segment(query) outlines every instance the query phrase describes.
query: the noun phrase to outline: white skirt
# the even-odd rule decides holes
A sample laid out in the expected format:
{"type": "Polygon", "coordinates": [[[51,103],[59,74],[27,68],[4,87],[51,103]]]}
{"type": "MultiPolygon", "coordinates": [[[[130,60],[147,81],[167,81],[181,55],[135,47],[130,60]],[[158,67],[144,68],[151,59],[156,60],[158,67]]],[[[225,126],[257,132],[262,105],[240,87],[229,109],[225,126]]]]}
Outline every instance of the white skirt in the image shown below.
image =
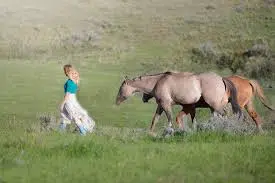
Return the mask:
{"type": "Polygon", "coordinates": [[[75,94],[70,94],[68,99],[64,104],[63,108],[61,112],[61,115],[63,123],[68,124],[70,124],[72,120],[78,127],[84,127],[88,132],[92,132],[95,126],[95,123],[93,119],[89,116],[87,111],[80,105],[77,99],[75,94]]]}

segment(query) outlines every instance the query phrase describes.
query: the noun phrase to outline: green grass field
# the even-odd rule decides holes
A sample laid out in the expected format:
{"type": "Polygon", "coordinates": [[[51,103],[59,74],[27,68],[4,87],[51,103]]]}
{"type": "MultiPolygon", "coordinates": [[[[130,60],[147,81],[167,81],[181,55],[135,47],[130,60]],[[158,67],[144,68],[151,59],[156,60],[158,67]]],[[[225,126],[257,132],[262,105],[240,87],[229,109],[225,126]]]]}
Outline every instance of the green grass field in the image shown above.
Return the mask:
{"type": "MultiPolygon", "coordinates": [[[[125,0],[118,1],[110,0],[105,1],[91,0],[56,1],[28,0],[24,1],[0,1],[0,21],[1,25],[0,42],[0,77],[3,78],[0,93],[0,183],[39,182],[159,182],[262,182],[275,182],[275,131],[265,126],[265,133],[261,135],[234,135],[223,132],[209,132],[193,133],[168,138],[152,137],[147,134],[156,106],[153,100],[146,104],[142,103],[140,95],[133,96],[119,106],[115,106],[115,98],[125,75],[131,77],[169,70],[192,71],[196,72],[213,71],[225,76],[232,74],[229,69],[221,70],[211,64],[204,65],[191,62],[191,48],[197,48],[208,42],[217,53],[227,53],[244,51],[258,41],[266,41],[272,51],[275,47],[275,29],[273,1],[242,1],[232,0],[224,2],[206,0],[139,1],[125,0]],[[75,133],[60,133],[56,131],[41,131],[39,116],[50,115],[56,118],[58,123],[58,107],[63,97],[63,85],[66,80],[62,68],[65,63],[73,63],[78,69],[81,76],[80,90],[78,94],[79,101],[89,112],[96,122],[97,127],[95,133],[83,137],[75,133]]],[[[275,103],[275,82],[273,78],[261,78],[255,78],[260,81],[270,102],[275,103]],[[268,89],[268,84],[274,88],[268,89]]],[[[254,104],[264,120],[264,124],[271,124],[275,116],[256,100],[254,104]]],[[[197,121],[202,122],[208,120],[210,116],[209,110],[197,109],[197,121]]],[[[160,135],[168,121],[163,114],[157,126],[157,131],[160,135]]],[[[173,109],[174,115],[180,108],[176,106],[173,109]]]]}

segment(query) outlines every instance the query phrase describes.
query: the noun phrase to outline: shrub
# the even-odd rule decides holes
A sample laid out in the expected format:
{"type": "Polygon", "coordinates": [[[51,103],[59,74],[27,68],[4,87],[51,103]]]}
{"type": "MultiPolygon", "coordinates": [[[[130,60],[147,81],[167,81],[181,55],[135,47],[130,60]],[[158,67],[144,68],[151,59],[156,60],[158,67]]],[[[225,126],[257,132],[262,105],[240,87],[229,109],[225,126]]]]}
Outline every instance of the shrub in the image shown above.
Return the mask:
{"type": "Polygon", "coordinates": [[[225,108],[225,111],[226,115],[222,116],[215,116],[211,117],[208,121],[202,123],[198,123],[197,126],[198,131],[202,131],[209,132],[213,131],[217,132],[222,131],[220,132],[225,132],[233,134],[237,134],[242,135],[251,134],[255,133],[256,129],[256,125],[255,124],[252,120],[247,113],[244,112],[244,119],[238,119],[237,115],[233,114],[231,106],[231,104],[227,104],[225,108]]]}
{"type": "Polygon", "coordinates": [[[52,131],[57,128],[56,117],[54,115],[50,114],[45,113],[47,114],[42,114],[39,116],[40,124],[40,129],[41,133],[43,131],[52,131]]]}
{"type": "Polygon", "coordinates": [[[215,50],[213,45],[211,41],[208,41],[208,42],[201,44],[198,48],[194,48],[191,50],[192,54],[191,58],[192,62],[202,64],[215,64],[215,63],[217,59],[217,51],[215,50]]]}
{"type": "Polygon", "coordinates": [[[220,69],[229,69],[235,74],[240,72],[245,76],[257,79],[261,78],[266,79],[275,79],[275,53],[272,52],[267,43],[263,42],[254,44],[251,48],[241,53],[223,53],[219,55],[217,53],[209,43],[201,45],[199,48],[193,48],[191,52],[192,52],[191,58],[194,63],[203,64],[206,66],[213,65],[220,69]]]}

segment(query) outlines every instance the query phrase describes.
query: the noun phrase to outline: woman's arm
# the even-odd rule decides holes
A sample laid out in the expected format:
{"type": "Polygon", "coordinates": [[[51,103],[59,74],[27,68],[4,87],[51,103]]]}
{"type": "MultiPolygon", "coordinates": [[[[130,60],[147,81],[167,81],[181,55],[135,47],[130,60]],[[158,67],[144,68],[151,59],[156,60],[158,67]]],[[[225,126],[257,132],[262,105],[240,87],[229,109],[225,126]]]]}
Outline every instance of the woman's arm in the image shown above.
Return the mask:
{"type": "Polygon", "coordinates": [[[70,93],[67,92],[64,97],[63,101],[62,101],[60,106],[60,110],[62,110],[66,101],[67,101],[70,94],[70,93]]]}
{"type": "Polygon", "coordinates": [[[62,103],[65,103],[67,101],[70,94],[70,93],[67,92],[65,95],[62,103]]]}
{"type": "Polygon", "coordinates": [[[79,83],[80,77],[78,72],[76,70],[74,77],[76,78],[74,78],[77,85],[79,85],[79,83]]]}

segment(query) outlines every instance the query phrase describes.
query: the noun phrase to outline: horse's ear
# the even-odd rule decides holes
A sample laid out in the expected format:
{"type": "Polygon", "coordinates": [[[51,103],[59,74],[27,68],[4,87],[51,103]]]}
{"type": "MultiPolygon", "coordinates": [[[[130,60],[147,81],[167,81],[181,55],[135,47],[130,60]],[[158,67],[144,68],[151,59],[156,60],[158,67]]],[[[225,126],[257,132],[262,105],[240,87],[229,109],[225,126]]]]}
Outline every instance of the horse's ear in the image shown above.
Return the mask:
{"type": "Polygon", "coordinates": [[[128,76],[123,77],[125,78],[124,82],[127,86],[128,83],[128,79],[129,81],[128,76]]]}

